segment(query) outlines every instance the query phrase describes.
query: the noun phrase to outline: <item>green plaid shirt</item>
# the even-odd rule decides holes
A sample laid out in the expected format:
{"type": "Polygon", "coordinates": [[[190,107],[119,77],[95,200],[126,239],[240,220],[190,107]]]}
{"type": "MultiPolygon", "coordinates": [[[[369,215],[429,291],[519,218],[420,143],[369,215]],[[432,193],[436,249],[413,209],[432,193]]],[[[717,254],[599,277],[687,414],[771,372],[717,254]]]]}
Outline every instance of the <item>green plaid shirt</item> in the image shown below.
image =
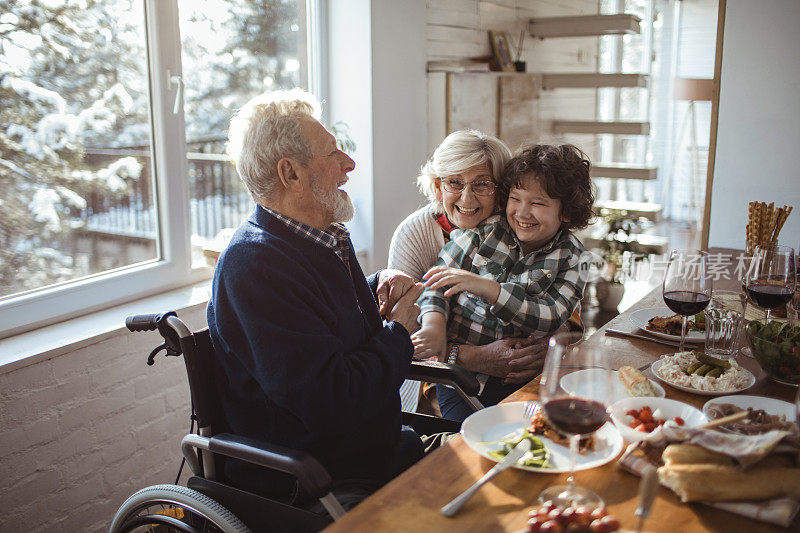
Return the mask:
{"type": "Polygon", "coordinates": [[[496,303],[492,305],[485,299],[464,291],[452,297],[452,302],[443,296],[443,290],[426,289],[418,301],[422,313],[436,311],[448,317],[448,338],[456,342],[477,345],[485,345],[498,339],[534,335],[538,337],[550,335],[567,321],[583,296],[585,277],[581,275],[581,254],[586,251],[581,242],[568,230],[560,230],[551,241],[541,248],[524,256],[521,246],[504,216],[496,215],[474,230],[453,230],[450,240],[443,249],[436,264],[466,270],[501,283],[501,291],[496,303]]]}

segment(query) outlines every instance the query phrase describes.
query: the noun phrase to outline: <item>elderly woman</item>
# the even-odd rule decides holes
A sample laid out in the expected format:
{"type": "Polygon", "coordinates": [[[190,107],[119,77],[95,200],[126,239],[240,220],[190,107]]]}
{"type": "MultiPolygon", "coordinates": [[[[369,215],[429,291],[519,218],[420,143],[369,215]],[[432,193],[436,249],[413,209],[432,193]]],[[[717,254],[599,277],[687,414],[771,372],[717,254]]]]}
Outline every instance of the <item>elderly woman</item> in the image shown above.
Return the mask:
{"type": "MultiPolygon", "coordinates": [[[[453,228],[472,229],[497,211],[496,185],[498,176],[511,156],[511,152],[503,142],[492,136],[473,130],[462,130],[449,134],[435,151],[431,159],[422,167],[418,182],[420,189],[429,198],[430,203],[408,216],[397,228],[392,239],[389,254],[389,268],[402,270],[418,281],[434,265],[453,228]]],[[[448,353],[457,353],[457,363],[470,371],[491,376],[479,396],[484,405],[494,404],[537,375],[541,369],[547,339],[507,338],[482,346],[460,345],[453,349],[453,344],[448,344],[448,353]]],[[[437,396],[442,414],[446,417],[451,407],[460,403],[460,398],[449,388],[437,387],[437,396]]],[[[408,381],[401,390],[405,408],[411,407],[405,398],[417,391],[408,381]]]]}

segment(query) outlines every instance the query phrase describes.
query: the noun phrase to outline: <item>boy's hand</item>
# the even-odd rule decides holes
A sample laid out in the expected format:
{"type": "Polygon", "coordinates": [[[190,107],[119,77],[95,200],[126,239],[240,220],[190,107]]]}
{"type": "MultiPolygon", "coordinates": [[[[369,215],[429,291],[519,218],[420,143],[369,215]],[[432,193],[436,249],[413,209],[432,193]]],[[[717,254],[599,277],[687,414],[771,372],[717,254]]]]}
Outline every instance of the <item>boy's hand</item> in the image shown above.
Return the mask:
{"type": "Polygon", "coordinates": [[[486,299],[490,304],[494,304],[498,299],[500,292],[500,284],[497,282],[467,271],[443,266],[433,266],[423,277],[424,283],[427,288],[440,289],[444,287],[449,287],[444,293],[444,297],[449,297],[463,291],[468,292],[486,299]]]}
{"type": "Polygon", "coordinates": [[[440,328],[428,327],[423,327],[411,336],[411,340],[414,347],[413,359],[427,359],[435,356],[439,361],[443,361],[445,355],[447,338],[444,330],[440,328]]]}

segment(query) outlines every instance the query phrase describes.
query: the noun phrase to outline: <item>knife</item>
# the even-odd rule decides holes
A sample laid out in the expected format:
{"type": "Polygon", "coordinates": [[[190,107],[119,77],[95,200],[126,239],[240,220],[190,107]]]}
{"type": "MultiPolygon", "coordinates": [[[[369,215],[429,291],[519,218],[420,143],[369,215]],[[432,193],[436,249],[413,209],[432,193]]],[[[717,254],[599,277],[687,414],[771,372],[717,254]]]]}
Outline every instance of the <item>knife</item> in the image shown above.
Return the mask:
{"type": "Polygon", "coordinates": [[[638,518],[636,530],[637,533],[641,532],[645,520],[649,514],[654,500],[658,491],[658,475],[655,467],[650,466],[645,471],[642,476],[639,487],[639,503],[635,513],[638,518]]]}
{"type": "Polygon", "coordinates": [[[667,345],[675,347],[679,347],[679,343],[674,342],[667,340],[638,334],[609,328],[605,332],[605,334],[610,335],[622,336],[629,337],[646,340],[667,345]]]}
{"type": "Polygon", "coordinates": [[[450,502],[441,508],[441,513],[448,517],[454,516],[463,506],[484,484],[503,471],[517,462],[531,447],[531,443],[529,439],[525,438],[518,443],[503,459],[474,484],[450,502]]]}

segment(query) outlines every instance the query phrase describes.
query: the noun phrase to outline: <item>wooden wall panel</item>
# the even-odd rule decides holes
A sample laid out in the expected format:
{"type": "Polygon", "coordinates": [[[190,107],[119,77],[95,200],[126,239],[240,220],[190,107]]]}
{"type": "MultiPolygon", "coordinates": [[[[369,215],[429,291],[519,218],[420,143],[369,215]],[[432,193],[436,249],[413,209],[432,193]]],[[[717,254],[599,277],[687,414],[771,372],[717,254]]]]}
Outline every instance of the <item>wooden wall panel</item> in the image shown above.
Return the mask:
{"type": "MultiPolygon", "coordinates": [[[[487,30],[507,31],[513,54],[515,53],[520,30],[526,27],[528,19],[535,17],[598,14],[598,0],[428,0],[427,56],[429,60],[488,56],[491,52],[487,30]]],[[[525,139],[531,142],[573,142],[590,153],[596,144],[594,136],[555,137],[550,130],[553,120],[596,120],[596,91],[577,89],[542,91],[537,100],[519,105],[520,114],[501,113],[496,101],[489,103],[492,94],[496,98],[498,94],[495,75],[482,75],[494,79],[492,83],[474,81],[460,85],[456,83],[451,88],[454,103],[461,106],[454,115],[450,131],[464,127],[485,128],[488,133],[509,135],[512,143],[519,141],[527,130],[525,139]],[[464,105],[481,101],[491,106],[484,110],[472,108],[470,117],[464,105]],[[457,94],[463,90],[483,90],[491,93],[471,96],[457,94]],[[501,122],[511,115],[509,124],[497,123],[499,114],[501,122]],[[533,122],[528,128],[523,124],[526,117],[533,122]]],[[[533,39],[526,33],[521,59],[527,62],[528,72],[597,72],[598,39],[582,38],[533,39]]],[[[436,127],[429,127],[428,150],[433,150],[443,139],[434,132],[440,131],[441,118],[430,117],[436,127]]],[[[429,83],[429,92],[440,85],[429,83]]]]}

